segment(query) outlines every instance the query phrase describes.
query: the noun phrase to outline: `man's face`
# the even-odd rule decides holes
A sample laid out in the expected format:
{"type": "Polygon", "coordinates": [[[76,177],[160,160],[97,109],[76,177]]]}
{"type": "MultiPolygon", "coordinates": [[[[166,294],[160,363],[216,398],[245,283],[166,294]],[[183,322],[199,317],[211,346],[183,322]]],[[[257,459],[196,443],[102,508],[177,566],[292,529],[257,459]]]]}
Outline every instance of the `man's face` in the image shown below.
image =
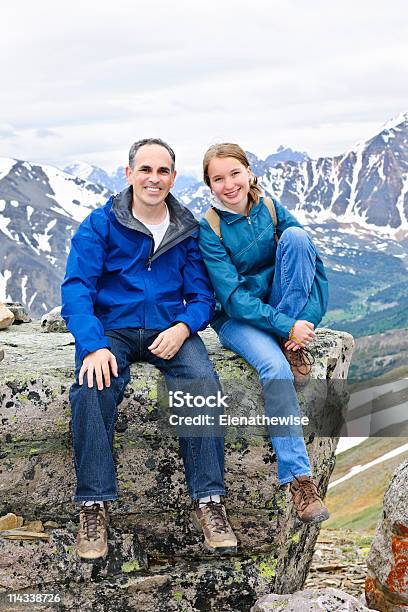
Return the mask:
{"type": "Polygon", "coordinates": [[[172,160],[168,151],[163,147],[156,144],[142,146],[137,152],[135,156],[133,169],[128,166],[126,169],[126,173],[129,185],[133,186],[133,193],[134,203],[147,207],[154,207],[159,205],[164,201],[173,185],[177,173],[172,168],[172,160]]]}

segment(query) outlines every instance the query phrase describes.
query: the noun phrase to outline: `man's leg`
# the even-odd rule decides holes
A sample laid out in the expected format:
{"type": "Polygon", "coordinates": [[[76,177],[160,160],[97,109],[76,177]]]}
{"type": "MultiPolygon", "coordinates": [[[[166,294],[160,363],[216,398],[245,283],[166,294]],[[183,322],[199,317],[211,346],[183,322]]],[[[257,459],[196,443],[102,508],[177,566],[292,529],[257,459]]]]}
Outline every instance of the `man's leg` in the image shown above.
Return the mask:
{"type": "Polygon", "coordinates": [[[118,377],[111,376],[111,386],[98,391],[94,375],[93,387],[89,388],[86,374],[82,386],[78,381],[78,376],[82,363],[77,356],[76,363],[75,382],[71,388],[70,393],[74,455],[77,483],[74,501],[83,502],[80,518],[80,528],[77,540],[77,553],[84,558],[96,558],[107,553],[107,541],[106,528],[108,521],[107,506],[106,501],[117,499],[116,479],[112,448],[117,406],[122,401],[124,389],[129,379],[129,367],[131,351],[128,341],[123,331],[106,332],[111,340],[111,352],[115,355],[118,366],[118,377]]]}
{"type": "MultiPolygon", "coordinates": [[[[216,425],[202,428],[203,433],[179,438],[180,448],[184,465],[187,484],[191,498],[195,503],[195,516],[204,534],[207,548],[213,552],[235,552],[237,548],[237,541],[228,522],[224,505],[221,503],[220,496],[225,496],[224,479],[224,439],[221,429],[216,425]]],[[[216,396],[220,388],[218,378],[214,371],[203,342],[197,334],[190,336],[183,344],[176,355],[170,361],[154,356],[147,348],[158,333],[145,330],[146,338],[144,343],[145,351],[144,359],[155,365],[164,374],[169,392],[182,391],[195,396],[216,396]]],[[[206,409],[199,410],[192,408],[189,414],[204,413],[206,409]]]]}
{"type": "MultiPolygon", "coordinates": [[[[230,319],[221,328],[219,334],[221,343],[227,348],[242,356],[258,372],[263,389],[265,402],[265,413],[269,418],[276,417],[299,417],[300,413],[297,397],[293,383],[293,376],[288,364],[281,351],[278,342],[274,336],[238,320],[230,319]]],[[[297,426],[278,425],[269,427],[271,441],[277,457],[278,467],[278,478],[280,484],[304,482],[301,486],[301,503],[295,504],[300,518],[306,522],[314,522],[328,518],[328,514],[315,489],[312,495],[305,491],[305,487],[315,487],[311,477],[311,470],[301,427],[297,426]],[[306,498],[307,504],[303,505],[306,498]]]]}

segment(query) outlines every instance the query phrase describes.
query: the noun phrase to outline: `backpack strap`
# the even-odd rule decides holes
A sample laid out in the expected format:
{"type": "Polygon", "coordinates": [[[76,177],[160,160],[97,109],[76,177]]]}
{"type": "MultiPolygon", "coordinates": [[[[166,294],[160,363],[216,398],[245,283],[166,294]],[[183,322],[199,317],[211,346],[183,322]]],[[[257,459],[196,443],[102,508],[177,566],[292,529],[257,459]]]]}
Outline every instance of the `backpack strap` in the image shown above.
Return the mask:
{"type": "Polygon", "coordinates": [[[268,210],[272,219],[274,226],[274,238],[277,243],[279,240],[277,233],[277,227],[278,223],[276,211],[273,201],[271,198],[264,197],[264,203],[268,210]]]}
{"type": "Polygon", "coordinates": [[[221,241],[222,241],[222,237],[220,227],[220,217],[217,213],[213,207],[210,207],[206,212],[204,216],[204,217],[210,226],[213,232],[217,235],[220,240],[221,241]]]}

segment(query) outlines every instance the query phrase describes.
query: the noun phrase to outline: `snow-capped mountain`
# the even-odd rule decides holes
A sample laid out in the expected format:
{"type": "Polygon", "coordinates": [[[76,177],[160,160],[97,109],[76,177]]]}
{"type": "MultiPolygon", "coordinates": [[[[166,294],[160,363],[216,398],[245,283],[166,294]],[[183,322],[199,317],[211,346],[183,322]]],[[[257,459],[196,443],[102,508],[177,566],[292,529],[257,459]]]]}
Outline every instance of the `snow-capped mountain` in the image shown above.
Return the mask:
{"type": "MultiPolygon", "coordinates": [[[[302,223],[307,224],[335,220],[348,226],[353,233],[353,225],[372,232],[379,231],[385,236],[401,239],[408,237],[408,113],[404,113],[387,123],[379,133],[367,141],[357,145],[342,155],[314,160],[306,156],[300,161],[279,161],[271,155],[265,161],[259,160],[253,153],[249,154],[251,164],[265,190],[274,195],[284,203],[302,223]]],[[[180,198],[196,215],[201,216],[212,202],[208,189],[199,187],[181,191],[180,198]]]]}
{"type": "Polygon", "coordinates": [[[106,201],[111,193],[101,186],[70,175],[52,166],[42,165],[0,157],[0,300],[22,301],[35,316],[39,316],[60,302],[59,287],[63,274],[71,236],[78,225],[93,209],[106,201]]]}
{"type": "MultiPolygon", "coordinates": [[[[64,171],[76,177],[95,183],[104,187],[114,193],[118,193],[124,189],[127,185],[127,181],[124,167],[120,166],[113,172],[109,174],[107,171],[99,167],[84,162],[76,161],[64,167],[64,171]]],[[[185,189],[197,187],[200,183],[195,177],[182,175],[178,174],[172,192],[176,196],[185,189]]]]}
{"type": "Polygon", "coordinates": [[[293,150],[289,147],[285,147],[281,144],[275,153],[268,155],[265,160],[259,159],[256,155],[249,151],[246,151],[247,157],[251,165],[252,170],[256,176],[260,177],[266,173],[271,168],[281,163],[292,162],[302,162],[310,159],[307,153],[293,150]]]}
{"type": "MultiPolygon", "coordinates": [[[[373,138],[357,145],[341,156],[313,160],[301,153],[283,149],[263,160],[250,153],[251,164],[267,192],[279,198],[307,228],[326,263],[330,282],[329,311],[324,322],[362,335],[408,325],[408,114],[403,114],[389,123],[373,138]],[[276,155],[293,156],[288,162],[278,159],[276,155]]],[[[70,238],[81,220],[95,207],[104,203],[112,191],[100,185],[104,179],[103,170],[89,165],[71,165],[71,171],[81,176],[74,176],[54,167],[2,158],[0,165],[0,300],[21,301],[28,306],[33,316],[39,316],[60,302],[59,286],[63,276],[70,238]],[[92,175],[99,184],[88,181],[92,175]]],[[[210,192],[204,184],[192,177],[180,177],[179,188],[174,190],[178,198],[199,218],[212,203],[210,192]]]]}
{"type": "Polygon", "coordinates": [[[383,234],[399,238],[408,237],[408,113],[404,113],[386,124],[380,132],[368,141],[360,143],[344,154],[336,157],[305,161],[299,164],[279,164],[262,177],[263,184],[285,202],[288,207],[305,222],[313,220],[321,221],[334,219],[347,224],[355,223],[362,227],[373,230],[380,230],[383,234]]]}
{"type": "MultiPolygon", "coordinates": [[[[63,171],[79,178],[92,182],[102,186],[117,194],[127,186],[127,181],[124,166],[119,166],[114,172],[109,173],[105,170],[97,166],[81,161],[75,161],[65,167],[63,171]]],[[[278,163],[290,161],[300,162],[309,159],[306,153],[295,151],[288,147],[284,148],[281,144],[276,152],[268,156],[264,161],[257,158],[257,157],[248,151],[247,154],[251,162],[254,172],[260,175],[278,163]]],[[[199,188],[201,183],[198,179],[192,176],[177,174],[176,180],[172,192],[177,197],[188,190],[193,192],[199,188]]]]}
{"type": "Polygon", "coordinates": [[[113,172],[109,174],[108,172],[101,168],[81,161],[75,161],[64,168],[64,172],[79,178],[95,183],[104,187],[113,193],[118,193],[124,189],[127,183],[124,167],[119,167],[113,172]]]}

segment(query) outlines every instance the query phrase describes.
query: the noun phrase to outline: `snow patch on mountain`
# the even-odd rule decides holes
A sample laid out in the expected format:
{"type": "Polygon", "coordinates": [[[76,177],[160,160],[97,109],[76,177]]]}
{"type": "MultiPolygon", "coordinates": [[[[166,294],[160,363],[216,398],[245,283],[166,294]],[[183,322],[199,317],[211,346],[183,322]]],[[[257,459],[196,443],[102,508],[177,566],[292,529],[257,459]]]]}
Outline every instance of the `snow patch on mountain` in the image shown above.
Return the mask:
{"type": "Polygon", "coordinates": [[[0,180],[6,176],[12,169],[16,163],[16,160],[10,158],[0,157],[0,180]]]}
{"type": "Polygon", "coordinates": [[[72,176],[52,166],[42,166],[43,170],[47,174],[50,186],[53,194],[47,194],[48,197],[57,202],[57,206],[50,207],[49,209],[69,217],[78,222],[82,222],[85,217],[95,208],[99,206],[103,200],[107,199],[99,192],[95,193],[93,184],[83,179],[78,183],[72,176]],[[86,191],[86,203],[82,203],[85,193],[86,191]]]}
{"type": "Polygon", "coordinates": [[[408,228],[408,214],[405,210],[405,204],[408,200],[408,173],[403,179],[403,186],[397,201],[396,206],[399,213],[402,221],[402,225],[408,228]]]}
{"type": "Polygon", "coordinates": [[[49,242],[50,238],[49,231],[56,225],[57,221],[56,219],[52,219],[48,224],[45,229],[44,233],[42,234],[33,233],[33,238],[37,241],[39,250],[45,252],[51,252],[51,248],[49,242]]]}
{"type": "Polygon", "coordinates": [[[6,289],[8,280],[12,277],[12,272],[6,269],[4,272],[0,272],[0,302],[4,302],[11,301],[9,294],[7,294],[6,289]]]}
{"type": "Polygon", "coordinates": [[[96,168],[96,167],[86,162],[76,160],[64,168],[64,172],[68,173],[84,180],[89,180],[89,178],[92,173],[96,168]]]}
{"type": "Polygon", "coordinates": [[[118,167],[115,171],[109,174],[108,172],[101,168],[82,161],[75,161],[64,168],[65,172],[73,176],[86,180],[104,187],[113,193],[118,193],[124,189],[127,183],[126,181],[125,168],[122,166],[118,167]]]}
{"type": "Polygon", "coordinates": [[[402,112],[392,118],[383,125],[381,129],[381,132],[388,130],[399,130],[404,128],[399,127],[404,124],[408,123],[408,112],[402,112]]]}
{"type": "MultiPolygon", "coordinates": [[[[0,232],[3,232],[6,236],[12,240],[14,240],[14,238],[10,231],[9,232],[8,225],[10,224],[11,220],[10,218],[3,216],[5,215],[0,215],[0,232]]],[[[0,201],[0,212],[5,209],[4,208],[5,203],[4,201],[0,201]],[[3,208],[1,208],[2,203],[3,204],[3,208]]]]}
{"type": "Polygon", "coordinates": [[[26,275],[24,275],[21,280],[21,287],[22,299],[22,303],[25,304],[27,303],[27,286],[28,276],[26,275]]]}

